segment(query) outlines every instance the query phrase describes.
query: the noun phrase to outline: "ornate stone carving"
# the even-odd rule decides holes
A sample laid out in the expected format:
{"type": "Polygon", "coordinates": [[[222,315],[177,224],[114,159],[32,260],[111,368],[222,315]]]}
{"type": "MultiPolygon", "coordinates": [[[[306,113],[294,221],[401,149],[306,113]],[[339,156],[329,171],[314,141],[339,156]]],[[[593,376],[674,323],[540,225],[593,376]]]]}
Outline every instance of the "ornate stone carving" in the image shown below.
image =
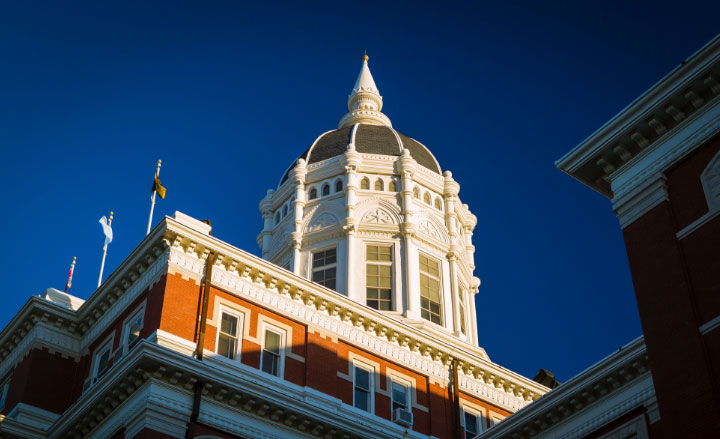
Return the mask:
{"type": "Polygon", "coordinates": [[[376,208],[366,212],[361,221],[365,223],[388,224],[393,224],[394,222],[392,217],[389,213],[384,210],[380,208],[376,208]]]}
{"type": "Polygon", "coordinates": [[[339,220],[333,215],[327,212],[324,212],[317,217],[312,220],[308,226],[306,232],[312,232],[318,230],[335,225],[339,224],[339,220]]]}

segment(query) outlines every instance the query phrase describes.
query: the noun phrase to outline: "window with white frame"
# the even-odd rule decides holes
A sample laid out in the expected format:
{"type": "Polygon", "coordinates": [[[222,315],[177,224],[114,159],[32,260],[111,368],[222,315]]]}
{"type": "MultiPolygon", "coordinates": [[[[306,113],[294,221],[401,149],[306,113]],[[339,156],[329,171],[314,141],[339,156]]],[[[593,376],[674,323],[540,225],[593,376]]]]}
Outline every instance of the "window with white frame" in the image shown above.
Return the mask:
{"type": "Polygon", "coordinates": [[[463,417],[465,433],[465,439],[472,439],[482,431],[482,416],[477,413],[469,412],[463,409],[463,417]]]}
{"type": "Polygon", "coordinates": [[[145,309],[144,306],[137,311],[124,323],[123,332],[123,343],[124,347],[128,352],[140,339],[140,333],[144,325],[144,315],[145,309]]]}
{"type": "Polygon", "coordinates": [[[421,317],[434,323],[438,324],[442,324],[442,319],[440,271],[440,263],[420,253],[419,257],[420,279],[421,307],[421,317]]]}
{"type": "Polygon", "coordinates": [[[336,278],[337,256],[335,247],[313,253],[312,256],[312,281],[316,282],[328,288],[335,290],[336,288],[336,278]]]}
{"type": "Polygon", "coordinates": [[[261,370],[265,372],[278,377],[282,377],[283,373],[285,334],[282,330],[272,327],[266,326],[264,329],[262,349],[261,360],[261,370]]]}
{"type": "Polygon", "coordinates": [[[112,339],[110,339],[96,351],[93,363],[93,367],[92,382],[96,381],[104,375],[109,369],[109,365],[111,357],[112,343],[112,339]]]}
{"type": "Polygon", "coordinates": [[[10,383],[10,380],[11,376],[8,376],[3,379],[1,384],[0,385],[0,410],[2,410],[5,406],[7,396],[10,383]]]}
{"type": "Polygon", "coordinates": [[[392,380],[391,385],[391,395],[392,403],[391,407],[393,412],[399,408],[405,410],[410,411],[410,386],[406,383],[392,380]]]}
{"type": "Polygon", "coordinates": [[[232,360],[239,359],[242,340],[242,327],[243,321],[242,314],[232,312],[226,309],[221,309],[220,323],[218,328],[217,351],[218,355],[223,356],[232,360]]]}
{"type": "Polygon", "coordinates": [[[366,249],[366,295],[367,293],[366,301],[367,305],[378,310],[389,311],[393,309],[392,302],[392,246],[368,245],[366,249]]]}
{"type": "Polygon", "coordinates": [[[354,363],[353,366],[354,374],[353,381],[354,387],[353,402],[353,406],[364,411],[372,413],[373,409],[372,405],[374,392],[373,385],[373,368],[354,363]]]}

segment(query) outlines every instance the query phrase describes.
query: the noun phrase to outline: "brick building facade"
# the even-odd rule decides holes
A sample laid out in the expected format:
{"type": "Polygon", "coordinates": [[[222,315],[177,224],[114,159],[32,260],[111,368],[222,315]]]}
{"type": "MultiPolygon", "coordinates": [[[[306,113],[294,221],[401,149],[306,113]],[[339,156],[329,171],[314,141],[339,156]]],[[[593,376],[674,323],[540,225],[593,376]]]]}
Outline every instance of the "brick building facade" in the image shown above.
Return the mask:
{"type": "Polygon", "coordinates": [[[624,237],[644,335],[546,395],[499,426],[481,435],[483,439],[508,438],[641,438],[720,438],[720,37],[716,37],[556,163],[559,168],[612,200],[624,237]]]}
{"type": "Polygon", "coordinates": [[[0,334],[0,438],[95,438],[102,439],[189,438],[436,438],[473,437],[548,392],[548,388],[493,363],[477,342],[477,323],[473,304],[480,282],[474,272],[472,232],[477,220],[459,197],[459,185],[424,145],[394,130],[382,111],[383,102],[369,70],[366,57],[338,129],[323,134],[282,175],[277,187],[260,202],[264,228],[257,238],[264,258],[256,257],[213,236],[211,226],[179,212],[163,219],[86,301],[52,289],[29,300],[0,334]]]}

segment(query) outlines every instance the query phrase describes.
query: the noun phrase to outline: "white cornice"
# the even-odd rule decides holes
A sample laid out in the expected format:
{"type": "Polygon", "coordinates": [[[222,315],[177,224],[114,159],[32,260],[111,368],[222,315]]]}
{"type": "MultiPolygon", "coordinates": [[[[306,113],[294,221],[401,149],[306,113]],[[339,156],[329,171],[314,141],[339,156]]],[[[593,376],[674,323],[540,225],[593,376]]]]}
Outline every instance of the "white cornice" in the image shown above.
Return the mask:
{"type": "Polygon", "coordinates": [[[191,273],[197,278],[201,276],[203,261],[197,256],[202,252],[213,251],[222,256],[222,263],[213,273],[213,281],[217,286],[243,298],[259,304],[312,326],[320,328],[352,343],[411,368],[422,370],[441,381],[448,379],[447,363],[452,356],[466,363],[475,378],[499,383],[502,377],[501,390],[516,402],[502,406],[512,411],[528,403],[524,398],[533,399],[546,392],[547,388],[533,381],[511,372],[485,359],[483,351],[429,337],[423,332],[390,317],[335,293],[285,270],[280,270],[275,265],[214,238],[196,233],[166,217],[168,233],[178,236],[167,238],[176,243],[170,253],[170,264],[180,270],[191,273]],[[192,252],[185,250],[192,241],[192,252]],[[498,377],[498,381],[493,381],[491,376],[498,377]]]}
{"type": "Polygon", "coordinates": [[[589,186],[607,196],[611,196],[610,188],[604,180],[636,155],[653,146],[657,140],[661,140],[690,114],[702,108],[720,94],[720,89],[718,65],[720,61],[720,36],[713,39],[697,52],[691,56],[576,147],[556,162],[557,167],[589,186]]]}
{"type": "MultiPolygon", "coordinates": [[[[648,360],[644,339],[641,337],[629,343],[618,351],[595,364],[555,389],[549,392],[538,400],[478,437],[484,439],[500,439],[540,437],[540,433],[547,430],[571,417],[609,395],[624,391],[624,386],[641,381],[650,380],[650,391],[644,383],[639,394],[646,399],[650,396],[648,392],[654,393],[650,376],[648,360]]],[[[633,396],[625,399],[635,405],[640,397],[630,392],[633,396]]],[[[584,437],[580,435],[571,437],[584,437]]]]}

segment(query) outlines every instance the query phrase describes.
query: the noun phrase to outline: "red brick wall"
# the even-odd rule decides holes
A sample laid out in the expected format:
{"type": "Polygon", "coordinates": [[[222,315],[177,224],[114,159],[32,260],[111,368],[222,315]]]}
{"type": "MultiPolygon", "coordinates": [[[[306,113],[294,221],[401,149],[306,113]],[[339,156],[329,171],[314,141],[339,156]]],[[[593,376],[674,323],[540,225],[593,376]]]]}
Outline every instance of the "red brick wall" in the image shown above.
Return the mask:
{"type": "MultiPolygon", "coordinates": [[[[350,375],[350,353],[379,365],[380,392],[388,392],[387,379],[390,368],[415,380],[417,403],[430,409],[426,411],[417,408],[413,409],[414,425],[412,430],[442,438],[452,438],[452,406],[448,398],[447,388],[429,382],[428,378],[342,341],[333,341],[332,337],[308,329],[306,325],[237,297],[227,292],[213,287],[210,291],[208,306],[208,321],[216,321],[220,318],[214,315],[217,297],[251,311],[245,322],[250,338],[261,339],[262,334],[258,334],[258,321],[260,316],[292,328],[291,352],[305,360],[299,361],[289,357],[285,358],[285,380],[299,385],[309,387],[339,399],[351,406],[353,402],[353,383],[337,374],[350,375]]],[[[200,285],[177,274],[168,274],[159,328],[193,342],[198,309],[198,300],[200,296],[200,285]]],[[[244,337],[242,343],[241,362],[249,366],[259,368],[261,345],[244,337]]],[[[377,391],[375,397],[375,415],[389,420],[391,416],[391,398],[377,391]]],[[[217,328],[209,322],[206,328],[205,349],[215,351],[217,328]]],[[[488,413],[497,413],[503,416],[509,416],[508,412],[467,395],[462,397],[486,408],[488,413]]]]}
{"type": "Polygon", "coordinates": [[[16,366],[13,372],[5,404],[2,413],[6,414],[20,402],[59,414],[63,413],[72,403],[77,398],[75,381],[80,378],[76,376],[79,363],[75,360],[68,357],[64,358],[60,353],[50,353],[46,348],[41,349],[32,349],[16,366]]]}
{"type": "Polygon", "coordinates": [[[662,433],[667,437],[720,437],[720,375],[717,370],[720,359],[720,337],[712,332],[703,338],[699,331],[699,326],[720,314],[720,217],[678,240],[675,234],[708,212],[708,208],[700,180],[700,174],[720,148],[720,137],[716,137],[666,173],[669,201],[657,206],[624,229],[624,236],[660,411],[662,433]]]}

